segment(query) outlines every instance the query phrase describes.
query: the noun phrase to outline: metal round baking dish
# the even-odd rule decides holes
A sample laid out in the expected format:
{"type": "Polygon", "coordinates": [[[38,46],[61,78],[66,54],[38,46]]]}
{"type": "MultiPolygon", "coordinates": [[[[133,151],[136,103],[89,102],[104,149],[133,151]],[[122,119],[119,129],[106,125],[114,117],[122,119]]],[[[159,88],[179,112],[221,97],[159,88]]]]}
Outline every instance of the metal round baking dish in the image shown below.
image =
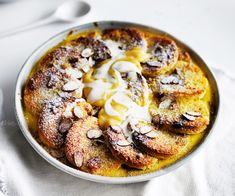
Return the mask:
{"type": "Polygon", "coordinates": [[[23,134],[28,141],[35,150],[46,160],[51,164],[63,171],[74,176],[84,179],[97,182],[113,184],[133,183],[137,182],[146,181],[154,177],[157,177],[165,174],[181,166],[187,161],[201,149],[203,145],[210,135],[215,124],[219,108],[219,93],[217,84],[214,76],[209,68],[199,55],[195,52],[188,46],[169,34],[158,29],[151,27],[133,23],[128,22],[112,21],[101,21],[82,25],[66,30],[51,38],[44,43],[34,51],[26,61],[23,66],[18,76],[15,93],[15,112],[18,123],[21,130],[23,134]],[[207,128],[206,133],[204,137],[196,147],[184,157],[178,160],[172,164],[166,167],[156,171],[142,175],[126,177],[114,177],[100,176],[83,172],[70,167],[62,163],[54,158],[44,150],[44,148],[39,144],[37,142],[31,134],[28,128],[27,123],[25,119],[23,111],[22,98],[22,90],[29,74],[35,64],[46,51],[60,42],[65,38],[68,33],[72,31],[76,33],[97,28],[97,26],[101,29],[110,28],[131,27],[135,27],[159,34],[168,36],[174,39],[179,46],[185,49],[189,52],[191,56],[194,60],[201,68],[206,74],[211,85],[213,92],[214,100],[214,109],[210,124],[207,128]]]}

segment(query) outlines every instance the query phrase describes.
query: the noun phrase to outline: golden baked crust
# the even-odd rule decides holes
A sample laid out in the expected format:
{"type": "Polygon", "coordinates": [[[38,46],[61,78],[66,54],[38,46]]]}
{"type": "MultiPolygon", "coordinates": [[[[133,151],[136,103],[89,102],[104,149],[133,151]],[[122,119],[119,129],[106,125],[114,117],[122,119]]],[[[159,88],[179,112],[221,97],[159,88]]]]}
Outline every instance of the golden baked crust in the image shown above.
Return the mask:
{"type": "Polygon", "coordinates": [[[152,121],[155,125],[157,127],[163,128],[171,132],[190,134],[194,134],[199,133],[205,130],[205,129],[209,123],[210,116],[209,107],[205,102],[197,97],[194,98],[190,97],[178,97],[166,95],[160,98],[156,98],[157,105],[157,109],[152,109],[151,114],[152,112],[152,121]]]}
{"type": "Polygon", "coordinates": [[[143,35],[143,33],[137,29],[133,28],[122,28],[120,29],[106,29],[103,31],[102,38],[105,40],[110,39],[118,42],[121,43],[121,49],[128,50],[130,50],[134,48],[135,47],[144,47],[145,43],[143,35]]]}
{"type": "Polygon", "coordinates": [[[46,100],[49,100],[55,97],[57,93],[55,92],[55,88],[60,88],[62,85],[62,74],[54,67],[42,71],[42,70],[37,71],[28,81],[24,89],[24,103],[25,107],[35,115],[39,115],[39,114],[42,110],[43,105],[46,100]]]}
{"type": "Polygon", "coordinates": [[[110,126],[106,131],[105,135],[107,143],[113,155],[124,163],[130,167],[133,167],[139,169],[143,169],[147,167],[147,166],[151,164],[152,160],[147,154],[143,153],[138,149],[131,143],[127,141],[120,127],[116,126],[110,126]]]}
{"type": "Polygon", "coordinates": [[[87,132],[94,129],[99,129],[97,118],[89,116],[87,118],[81,119],[75,123],[69,131],[66,137],[66,141],[65,150],[66,156],[70,163],[84,171],[101,175],[105,174],[107,169],[112,170],[117,170],[121,165],[119,161],[113,158],[111,153],[110,153],[101,139],[102,135],[97,138],[88,138],[87,132]],[[101,142],[98,142],[100,138],[101,142]]]}
{"type": "Polygon", "coordinates": [[[108,47],[101,41],[100,40],[88,37],[80,37],[77,39],[75,39],[71,41],[72,46],[74,46],[79,49],[80,52],[83,57],[82,51],[85,49],[89,49],[93,52],[92,53],[89,57],[91,57],[94,61],[98,62],[111,58],[111,53],[108,47]]]}
{"type": "Polygon", "coordinates": [[[193,64],[185,62],[186,61],[178,61],[175,66],[175,70],[174,68],[170,73],[159,75],[154,78],[149,78],[148,83],[152,90],[155,94],[164,95],[169,94],[167,95],[182,96],[191,96],[203,94],[207,88],[208,82],[203,73],[198,67],[193,64]]]}
{"type": "Polygon", "coordinates": [[[166,37],[156,36],[149,38],[148,43],[148,51],[150,55],[149,59],[147,61],[143,62],[142,61],[142,66],[143,70],[142,71],[143,75],[147,76],[148,77],[155,77],[160,74],[168,71],[173,69],[177,61],[179,53],[178,48],[173,40],[166,37]]]}
{"type": "Polygon", "coordinates": [[[130,122],[129,127],[132,131],[133,139],[135,143],[139,148],[143,150],[150,155],[156,157],[160,159],[165,159],[178,153],[182,148],[186,146],[188,141],[186,136],[169,133],[166,131],[161,130],[156,128],[150,124],[145,122],[139,122],[136,124],[131,123],[130,122]]]}
{"type": "Polygon", "coordinates": [[[43,143],[49,147],[58,149],[59,148],[64,144],[64,139],[65,135],[75,121],[79,119],[84,118],[89,114],[90,114],[92,109],[91,105],[84,100],[82,99],[77,99],[73,97],[64,99],[59,97],[60,98],[55,98],[45,103],[45,104],[39,117],[38,124],[38,129],[39,137],[43,143]],[[79,109],[79,116],[76,112],[76,109],[79,109]]]}

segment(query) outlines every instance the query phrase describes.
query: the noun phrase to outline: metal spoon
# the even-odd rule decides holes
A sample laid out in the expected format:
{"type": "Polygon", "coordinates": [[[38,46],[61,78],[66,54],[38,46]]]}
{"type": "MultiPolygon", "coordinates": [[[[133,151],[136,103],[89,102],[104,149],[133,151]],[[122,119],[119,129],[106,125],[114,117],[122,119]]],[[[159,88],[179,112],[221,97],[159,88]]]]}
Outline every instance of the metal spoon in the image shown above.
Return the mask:
{"type": "Polygon", "coordinates": [[[0,32],[0,38],[12,35],[18,33],[28,30],[44,25],[49,24],[55,22],[61,21],[66,22],[74,22],[89,13],[91,6],[87,3],[83,1],[77,0],[71,0],[67,1],[58,6],[56,10],[49,16],[47,18],[43,19],[31,24],[17,28],[12,30],[8,30],[4,32],[0,32]]]}

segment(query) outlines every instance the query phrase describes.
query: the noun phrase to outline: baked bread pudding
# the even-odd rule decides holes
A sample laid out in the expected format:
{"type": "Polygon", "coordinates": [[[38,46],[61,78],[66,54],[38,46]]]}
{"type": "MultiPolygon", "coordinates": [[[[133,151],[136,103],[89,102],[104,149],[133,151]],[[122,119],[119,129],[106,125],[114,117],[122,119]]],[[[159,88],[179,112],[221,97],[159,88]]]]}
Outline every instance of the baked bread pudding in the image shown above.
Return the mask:
{"type": "Polygon", "coordinates": [[[213,98],[210,85],[206,76],[187,51],[180,47],[172,38],[135,28],[106,29],[102,30],[98,28],[77,34],[70,33],[61,43],[51,49],[37,62],[24,87],[23,98],[25,117],[32,134],[39,143],[54,157],[65,164],[82,171],[103,176],[130,176],[144,174],[167,166],[187,155],[202,139],[210,122],[213,109],[213,98]]]}

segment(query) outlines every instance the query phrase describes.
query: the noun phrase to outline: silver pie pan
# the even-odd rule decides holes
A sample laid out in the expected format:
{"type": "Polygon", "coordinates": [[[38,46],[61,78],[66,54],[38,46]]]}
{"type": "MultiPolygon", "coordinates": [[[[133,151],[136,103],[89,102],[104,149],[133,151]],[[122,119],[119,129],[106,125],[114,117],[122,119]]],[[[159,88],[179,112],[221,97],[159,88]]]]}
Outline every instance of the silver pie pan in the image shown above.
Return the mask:
{"type": "Polygon", "coordinates": [[[52,37],[40,46],[31,54],[22,67],[18,76],[16,84],[15,95],[15,114],[20,128],[23,134],[27,140],[35,150],[41,156],[52,165],[61,170],[76,177],[96,182],[114,184],[134,183],[148,180],[155,177],[158,177],[172,171],[181,166],[186,162],[200,150],[204,145],[212,131],[215,125],[219,109],[219,92],[216,80],[212,72],[208,66],[202,58],[192,49],[190,47],[173,36],[163,31],[156,28],[139,24],[129,22],[115,21],[99,21],[78,26],[68,29],[52,37]],[[113,177],[101,176],[87,173],[73,168],[62,163],[50,155],[35,139],[31,134],[24,116],[24,110],[22,102],[23,98],[23,88],[26,81],[31,71],[35,64],[47,51],[49,49],[56,45],[64,39],[66,38],[67,34],[71,32],[77,33],[93,29],[98,27],[101,29],[112,28],[130,27],[134,27],[138,28],[162,35],[166,35],[174,39],[179,47],[184,48],[205,73],[213,90],[214,102],[213,106],[214,108],[210,123],[206,130],[206,134],[197,146],[190,152],[185,156],[168,166],[159,170],[149,173],[135,176],[123,177],[113,177]]]}

